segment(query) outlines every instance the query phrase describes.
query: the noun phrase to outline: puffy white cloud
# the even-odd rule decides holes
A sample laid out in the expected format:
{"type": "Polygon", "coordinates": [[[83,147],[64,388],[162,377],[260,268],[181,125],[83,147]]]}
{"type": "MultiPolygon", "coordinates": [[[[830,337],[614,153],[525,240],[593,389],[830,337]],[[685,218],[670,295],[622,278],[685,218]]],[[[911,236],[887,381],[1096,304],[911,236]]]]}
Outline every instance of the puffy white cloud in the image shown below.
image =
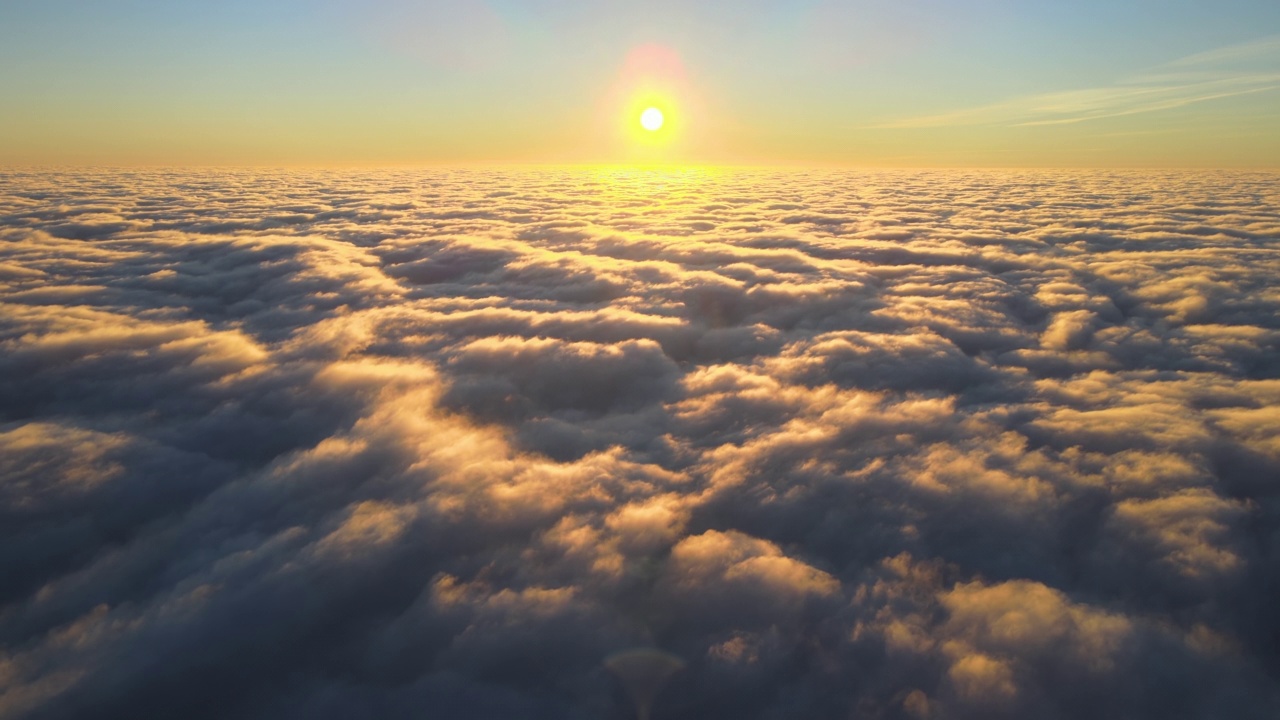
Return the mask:
{"type": "Polygon", "coordinates": [[[0,210],[0,717],[625,717],[627,697],[601,663],[627,648],[662,648],[687,663],[655,700],[652,717],[1273,717],[1280,708],[1280,492],[1280,290],[1280,193],[1271,174],[453,170],[448,171],[5,173],[0,210]]]}

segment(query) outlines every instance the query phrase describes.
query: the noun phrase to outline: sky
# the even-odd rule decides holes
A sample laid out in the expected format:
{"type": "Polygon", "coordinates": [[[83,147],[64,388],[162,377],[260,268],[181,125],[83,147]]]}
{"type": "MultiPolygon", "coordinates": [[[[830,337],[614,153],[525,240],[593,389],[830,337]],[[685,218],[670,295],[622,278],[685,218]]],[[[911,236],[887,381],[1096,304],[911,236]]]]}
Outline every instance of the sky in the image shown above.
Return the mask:
{"type": "Polygon", "coordinates": [[[1175,1],[849,0],[706,2],[590,0],[303,0],[205,2],[145,0],[10,0],[0,5],[0,163],[10,165],[352,165],[600,163],[923,166],[1045,166],[1276,167],[1280,162],[1280,5],[1269,0],[1175,1]],[[635,103],[648,92],[671,119],[661,138],[638,135],[635,103]]]}
{"type": "Polygon", "coordinates": [[[1280,719],[1280,3],[1275,0],[632,0],[0,0],[0,720],[459,718],[557,720],[845,720],[1280,719]]]}

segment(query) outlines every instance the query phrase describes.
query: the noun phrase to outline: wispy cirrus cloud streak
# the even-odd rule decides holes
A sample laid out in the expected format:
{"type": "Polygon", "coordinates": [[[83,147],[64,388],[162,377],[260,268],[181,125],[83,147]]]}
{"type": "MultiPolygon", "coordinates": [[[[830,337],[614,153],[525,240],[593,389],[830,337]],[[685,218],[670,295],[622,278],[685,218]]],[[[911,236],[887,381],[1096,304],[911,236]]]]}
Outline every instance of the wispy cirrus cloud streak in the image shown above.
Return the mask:
{"type": "Polygon", "coordinates": [[[1110,86],[1028,95],[997,103],[943,113],[891,121],[873,126],[882,129],[899,129],[981,125],[1032,126],[1075,124],[1093,120],[1162,111],[1215,100],[1272,91],[1280,87],[1280,38],[1267,38],[1259,41],[1189,56],[1110,86]]]}

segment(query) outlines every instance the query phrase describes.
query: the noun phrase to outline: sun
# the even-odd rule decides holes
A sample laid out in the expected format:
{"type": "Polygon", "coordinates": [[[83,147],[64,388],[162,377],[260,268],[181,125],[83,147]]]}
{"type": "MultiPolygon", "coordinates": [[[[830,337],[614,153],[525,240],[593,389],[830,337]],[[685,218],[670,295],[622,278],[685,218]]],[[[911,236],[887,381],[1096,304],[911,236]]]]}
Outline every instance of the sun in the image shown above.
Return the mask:
{"type": "Polygon", "coordinates": [[[663,112],[656,107],[649,107],[643,111],[640,117],[640,123],[643,128],[650,132],[655,132],[663,127],[665,120],[663,112]]]}

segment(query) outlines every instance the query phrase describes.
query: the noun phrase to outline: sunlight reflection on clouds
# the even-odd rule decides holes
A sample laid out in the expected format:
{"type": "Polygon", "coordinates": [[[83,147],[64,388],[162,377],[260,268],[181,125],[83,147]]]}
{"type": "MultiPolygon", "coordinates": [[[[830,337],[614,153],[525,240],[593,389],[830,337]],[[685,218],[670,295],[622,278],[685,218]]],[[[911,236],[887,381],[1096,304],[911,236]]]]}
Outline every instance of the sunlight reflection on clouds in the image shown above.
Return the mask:
{"type": "Polygon", "coordinates": [[[661,647],[688,663],[654,704],[653,717],[1048,717],[1272,716],[1278,706],[1280,401],[1280,195],[1273,174],[1196,173],[621,171],[521,171],[4,173],[0,186],[0,716],[315,717],[362,716],[621,717],[623,704],[600,663],[626,648],[661,647]]]}

